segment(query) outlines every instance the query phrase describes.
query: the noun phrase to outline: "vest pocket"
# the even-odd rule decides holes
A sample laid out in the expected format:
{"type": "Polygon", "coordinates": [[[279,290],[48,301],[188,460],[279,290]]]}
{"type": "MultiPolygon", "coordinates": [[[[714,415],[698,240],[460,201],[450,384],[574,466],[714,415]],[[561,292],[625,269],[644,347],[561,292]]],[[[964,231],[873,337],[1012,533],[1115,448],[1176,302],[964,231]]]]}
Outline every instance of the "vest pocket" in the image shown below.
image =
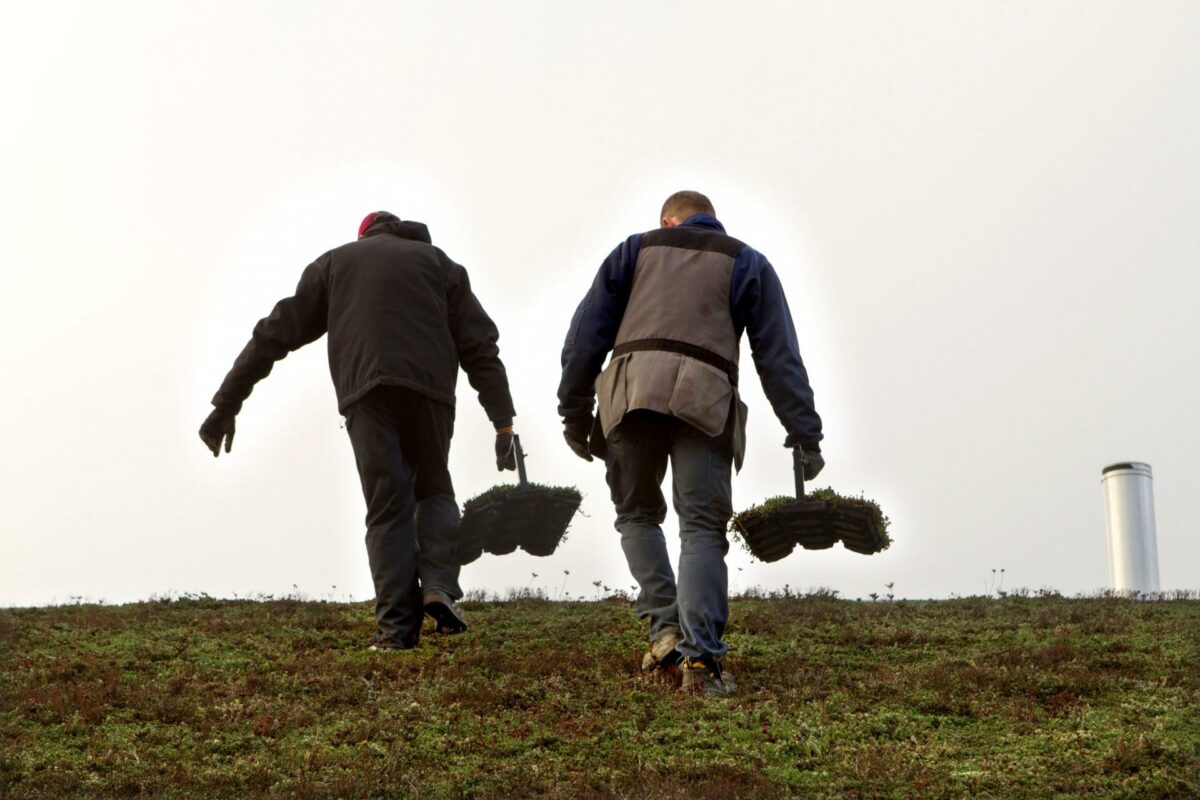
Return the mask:
{"type": "Polygon", "coordinates": [[[598,405],[598,414],[604,434],[607,435],[623,418],[628,408],[628,396],[626,384],[626,366],[629,356],[625,355],[612,361],[597,379],[595,383],[598,405]]]}
{"type": "Polygon", "coordinates": [[[718,436],[724,431],[729,417],[734,389],[723,372],[703,362],[683,356],[672,394],[668,404],[671,415],[695,427],[709,436],[718,436]]]}

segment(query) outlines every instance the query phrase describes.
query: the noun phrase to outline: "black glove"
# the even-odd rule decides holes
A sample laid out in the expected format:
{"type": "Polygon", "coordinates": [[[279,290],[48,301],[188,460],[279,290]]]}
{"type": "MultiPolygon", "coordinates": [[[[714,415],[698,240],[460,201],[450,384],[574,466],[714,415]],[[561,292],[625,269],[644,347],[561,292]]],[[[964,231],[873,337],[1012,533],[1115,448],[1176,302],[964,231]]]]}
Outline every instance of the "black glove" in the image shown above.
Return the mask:
{"type": "Polygon", "coordinates": [[[571,449],[577,456],[589,462],[593,460],[588,443],[589,437],[593,424],[593,417],[589,416],[564,419],[564,438],[571,449]]]}
{"type": "Polygon", "coordinates": [[[811,481],[819,474],[825,465],[825,461],[819,451],[807,450],[802,447],[803,472],[805,481],[811,481]]]}
{"type": "Polygon", "coordinates": [[[235,431],[235,415],[215,408],[202,424],[199,431],[200,438],[217,458],[223,440],[226,454],[230,452],[235,431]]]}
{"type": "Polygon", "coordinates": [[[516,470],[516,450],[514,444],[514,434],[511,428],[496,431],[495,447],[496,463],[498,471],[511,470],[516,470]]]}

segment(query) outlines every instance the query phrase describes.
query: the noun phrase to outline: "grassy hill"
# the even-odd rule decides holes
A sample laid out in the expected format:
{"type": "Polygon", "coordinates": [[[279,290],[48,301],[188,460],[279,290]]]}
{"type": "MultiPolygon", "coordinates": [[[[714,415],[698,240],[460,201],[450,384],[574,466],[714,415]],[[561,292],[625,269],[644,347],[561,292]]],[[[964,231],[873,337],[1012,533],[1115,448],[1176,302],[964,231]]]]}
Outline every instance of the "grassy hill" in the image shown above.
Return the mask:
{"type": "Polygon", "coordinates": [[[990,798],[1200,798],[1200,602],[1040,597],[863,603],[818,596],[737,599],[732,606],[730,666],[741,687],[737,698],[717,701],[681,696],[667,680],[641,677],[642,628],[626,600],[564,603],[532,598],[467,603],[472,631],[454,638],[427,636],[418,651],[371,654],[364,648],[372,628],[368,606],[288,600],[257,602],[197,598],[109,607],[92,605],[0,611],[0,798],[458,798],[990,798]]]}

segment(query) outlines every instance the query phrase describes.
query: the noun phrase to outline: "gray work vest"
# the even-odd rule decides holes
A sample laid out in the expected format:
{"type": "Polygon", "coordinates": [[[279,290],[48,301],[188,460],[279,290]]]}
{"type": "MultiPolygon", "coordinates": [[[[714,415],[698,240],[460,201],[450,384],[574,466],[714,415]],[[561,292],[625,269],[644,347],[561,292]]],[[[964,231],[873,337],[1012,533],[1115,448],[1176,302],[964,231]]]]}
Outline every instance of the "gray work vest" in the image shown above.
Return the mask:
{"type": "Polygon", "coordinates": [[[646,409],[676,417],[710,436],[719,436],[733,420],[733,456],[739,470],[744,456],[746,410],[737,393],[739,341],[732,319],[730,297],[734,259],[744,244],[715,230],[676,226],[644,234],[633,276],[630,296],[615,342],[612,359],[596,381],[600,427],[607,437],[629,410],[646,409]]]}

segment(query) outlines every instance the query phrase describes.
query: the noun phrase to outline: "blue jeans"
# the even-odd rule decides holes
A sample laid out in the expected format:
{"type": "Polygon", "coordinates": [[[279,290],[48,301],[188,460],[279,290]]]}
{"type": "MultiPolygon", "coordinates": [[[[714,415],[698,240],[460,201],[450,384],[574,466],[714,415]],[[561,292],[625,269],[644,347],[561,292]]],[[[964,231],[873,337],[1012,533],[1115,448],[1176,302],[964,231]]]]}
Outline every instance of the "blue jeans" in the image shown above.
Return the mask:
{"type": "Polygon", "coordinates": [[[383,386],[372,390],[348,410],[346,427],[353,447],[366,504],[366,546],[376,594],[376,644],[405,647],[418,643],[424,612],[421,593],[436,588],[455,600],[463,596],[457,579],[460,571],[453,538],[460,516],[447,466],[447,460],[455,410],[404,388],[383,386]]]}
{"type": "Polygon", "coordinates": [[[634,410],[607,436],[607,479],[617,514],[616,524],[630,571],[641,589],[636,602],[639,618],[649,618],[652,642],[675,628],[682,633],[683,643],[677,648],[684,656],[721,658],[729,647],[722,641],[728,618],[726,554],[729,548],[725,529],[732,514],[731,489],[732,440],[729,430],[714,438],[673,417],[645,410],[634,410]],[[679,519],[681,547],[678,581],[673,575],[661,526],[667,511],[661,487],[669,459],[673,474],[673,503],[679,519]]]}

